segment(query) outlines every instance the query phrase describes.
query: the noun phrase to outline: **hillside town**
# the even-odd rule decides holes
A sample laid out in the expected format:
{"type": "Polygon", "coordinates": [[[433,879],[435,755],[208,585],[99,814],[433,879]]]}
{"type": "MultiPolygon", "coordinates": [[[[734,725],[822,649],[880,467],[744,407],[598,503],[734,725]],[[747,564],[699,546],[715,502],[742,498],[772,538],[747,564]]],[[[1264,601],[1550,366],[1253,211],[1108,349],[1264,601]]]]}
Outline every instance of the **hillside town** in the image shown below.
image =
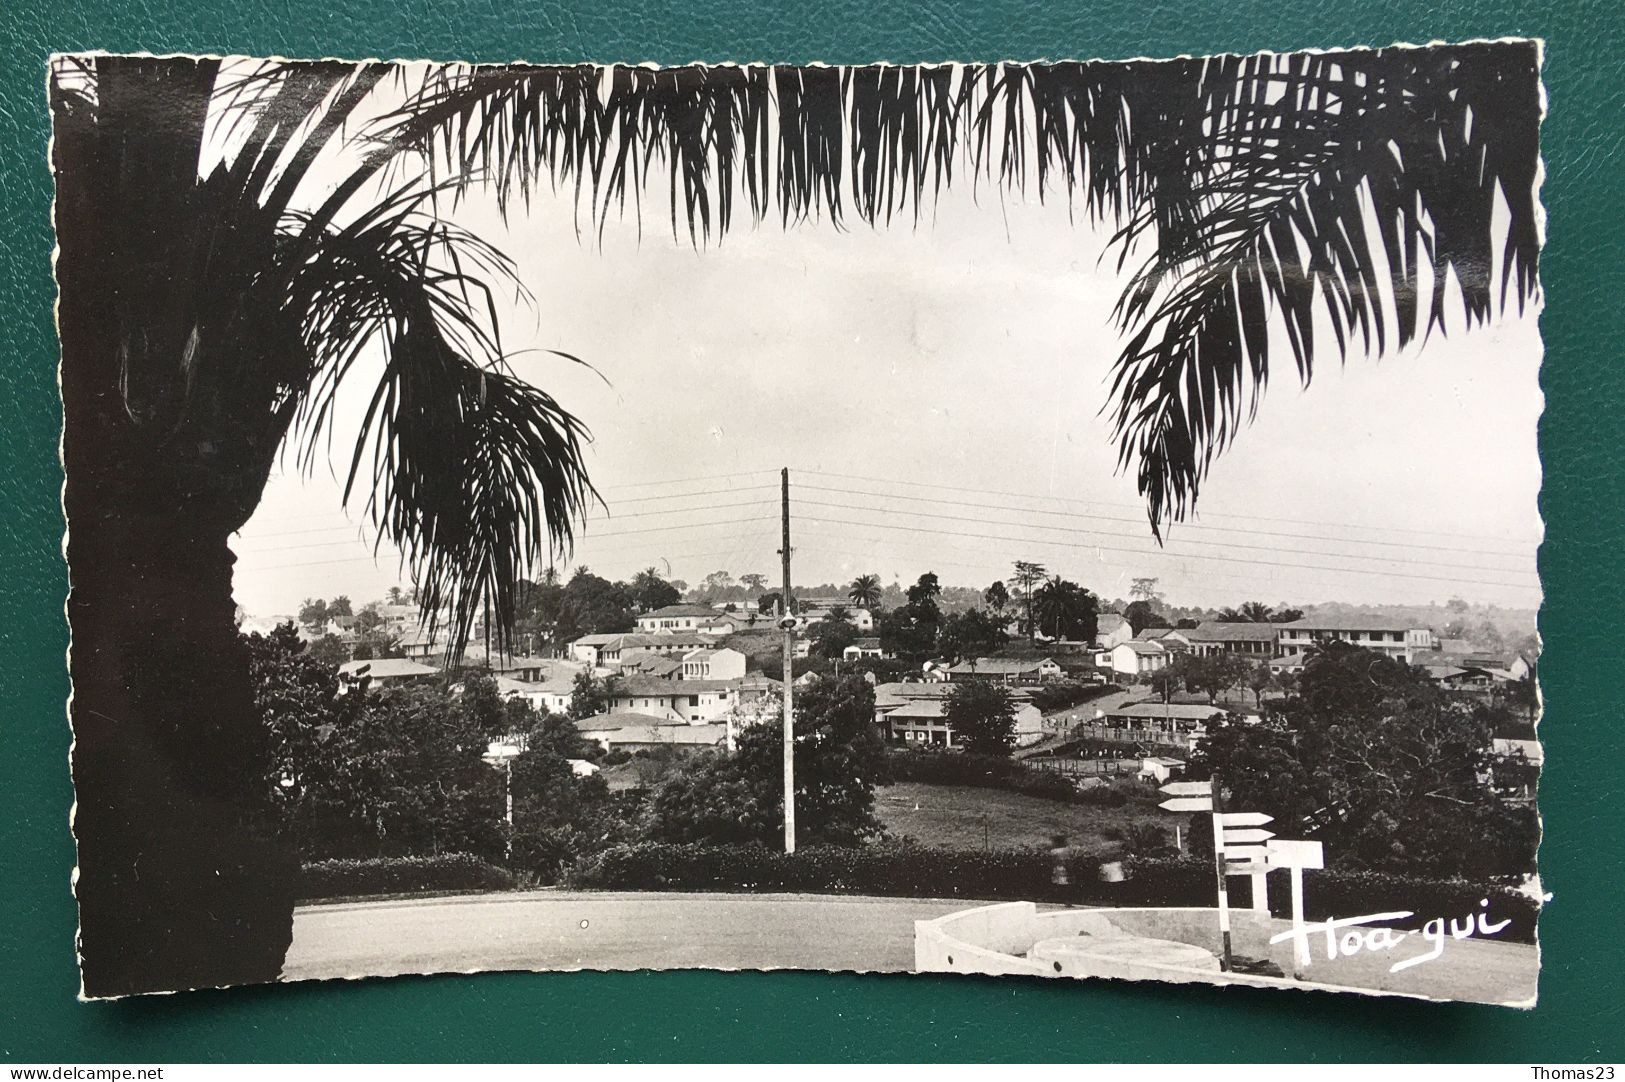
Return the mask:
{"type": "MultiPolygon", "coordinates": [[[[950,752],[967,746],[948,709],[955,692],[970,683],[997,685],[1007,697],[1010,750],[1034,766],[1092,775],[1134,773],[1153,781],[1177,775],[1212,723],[1228,715],[1256,723],[1266,702],[1289,694],[1312,651],[1338,643],[1406,664],[1437,689],[1486,701],[1515,703],[1533,717],[1534,637],[1510,643],[1489,621],[1469,626],[1463,601],[1443,608],[1453,619],[1436,628],[1405,617],[1327,609],[1313,613],[1252,602],[1215,612],[1188,612],[1163,604],[1153,579],[1137,580],[1135,601],[1110,603],[1030,563],[1018,563],[1010,585],[998,581],[983,592],[955,590],[959,612],[946,612],[936,575],[927,572],[888,609],[876,576],[859,576],[842,596],[827,586],[792,596],[793,679],[800,688],[833,676],[861,674],[873,688],[875,733],[888,744],[950,752]]],[[[783,599],[756,574],[723,588],[721,571],[689,596],[648,569],[630,584],[610,583],[583,569],[569,583],[536,583],[513,641],[494,643],[480,622],[459,658],[449,658],[445,615],[428,620],[404,590],[356,609],[347,598],[306,602],[297,617],[244,621],[245,632],[291,622],[314,655],[335,664],[345,685],[384,689],[445,680],[448,674],[488,675],[500,700],[522,703],[539,716],[566,717],[583,740],[616,758],[734,748],[741,730],[781,717],[783,599]],[[572,603],[570,595],[596,595],[599,609],[572,603]]],[[[1540,760],[1532,731],[1516,725],[1496,737],[1496,751],[1540,760]]],[[[487,760],[498,764],[524,750],[524,733],[493,739],[487,760]]]]}

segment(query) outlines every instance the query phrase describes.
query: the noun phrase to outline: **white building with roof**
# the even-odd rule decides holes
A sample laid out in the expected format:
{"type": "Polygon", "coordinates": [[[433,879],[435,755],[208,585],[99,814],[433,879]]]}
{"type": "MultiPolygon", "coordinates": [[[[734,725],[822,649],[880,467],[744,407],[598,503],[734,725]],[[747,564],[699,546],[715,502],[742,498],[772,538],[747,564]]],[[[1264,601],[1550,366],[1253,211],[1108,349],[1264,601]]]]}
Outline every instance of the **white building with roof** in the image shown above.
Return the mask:
{"type": "Polygon", "coordinates": [[[1416,653],[1433,650],[1435,637],[1430,629],[1413,627],[1406,623],[1375,616],[1339,616],[1307,618],[1279,626],[1279,652],[1283,654],[1302,652],[1319,643],[1344,642],[1409,663],[1416,653]]]}

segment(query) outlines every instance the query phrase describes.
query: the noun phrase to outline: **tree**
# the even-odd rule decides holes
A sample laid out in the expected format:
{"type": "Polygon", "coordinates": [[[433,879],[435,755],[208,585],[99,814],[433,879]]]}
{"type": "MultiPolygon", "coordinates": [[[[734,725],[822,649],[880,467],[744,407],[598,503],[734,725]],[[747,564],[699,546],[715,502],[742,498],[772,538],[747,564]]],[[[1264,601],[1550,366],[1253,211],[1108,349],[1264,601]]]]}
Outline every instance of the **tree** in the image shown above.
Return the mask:
{"type": "Polygon", "coordinates": [[[352,659],[352,654],[339,637],[331,634],[325,634],[311,643],[309,647],[310,656],[326,665],[337,667],[352,659]]]}
{"type": "Polygon", "coordinates": [[[1285,606],[1276,609],[1269,615],[1268,622],[1279,624],[1292,623],[1304,619],[1304,610],[1285,606]]]}
{"type": "MultiPolygon", "coordinates": [[[[822,679],[797,694],[795,718],[795,796],[798,845],[855,845],[879,835],[883,828],[873,811],[873,787],[884,776],[885,750],[874,730],[874,689],[860,676],[822,679]]],[[[782,721],[774,718],[742,729],[734,753],[699,756],[670,773],[649,800],[647,833],[654,841],[778,845],[783,832],[782,721]]]]}
{"type": "Polygon", "coordinates": [[[1096,636],[1099,600],[1092,592],[1056,574],[1035,592],[1033,617],[1052,639],[1070,639],[1093,642],[1096,636]]]}
{"type": "Polygon", "coordinates": [[[325,627],[329,621],[329,609],[324,599],[311,599],[307,598],[301,604],[299,611],[299,623],[313,631],[318,631],[325,627]]]}
{"type": "Polygon", "coordinates": [[[996,580],[983,593],[984,600],[994,613],[1001,617],[1010,603],[1010,595],[1003,581],[996,580]]]}
{"type": "Polygon", "coordinates": [[[402,589],[398,586],[390,586],[387,592],[387,600],[390,605],[399,605],[403,603],[404,597],[402,589]]]}
{"type": "Polygon", "coordinates": [[[1166,620],[1156,612],[1151,602],[1143,600],[1135,600],[1126,605],[1122,614],[1136,635],[1148,627],[1162,627],[1167,626],[1166,620]]]}
{"type": "Polygon", "coordinates": [[[1184,687],[1192,665],[1192,655],[1180,653],[1174,656],[1166,666],[1139,674],[1137,681],[1152,687],[1163,703],[1169,703],[1174,693],[1184,687]]]}
{"type": "Polygon", "coordinates": [[[1312,325],[1330,319],[1337,349],[1404,347],[1458,303],[1469,326],[1535,294],[1539,232],[1533,194],[1541,104],[1534,44],[1486,42],[1450,47],[1199,58],[1127,67],[1088,63],[945,67],[778,68],[400,67],[382,63],[268,63],[181,57],[64,56],[53,61],[51,83],[70,566],[82,955],[89,994],[274,979],[291,933],[292,861],[266,839],[256,783],[269,764],[254,727],[246,659],[232,623],[230,536],[250,517],[285,440],[308,466],[321,451],[339,386],[379,371],[346,486],[373,489],[373,524],[409,557],[425,613],[450,609],[453,656],[488,606],[497,636],[511,631],[520,574],[546,550],[563,550],[588,500],[578,422],[549,395],[511,375],[482,298],[511,283],[512,264],[493,247],[434,218],[435,198],[488,189],[502,212],[555,179],[601,219],[662,170],[622,166],[661,157],[694,240],[726,232],[741,178],[750,219],[885,221],[965,176],[1025,186],[1031,169],[1113,225],[1124,257],[1141,252],[1117,309],[1123,333],[1110,412],[1123,463],[1134,464],[1153,533],[1191,512],[1201,480],[1256,407],[1273,365],[1309,378],[1328,341],[1312,325]],[[334,186],[308,181],[312,164],[337,157],[350,171],[334,186]],[[197,798],[179,805],[154,787],[175,776],[195,781],[197,798]],[[191,751],[158,768],[148,758],[166,732],[191,751]],[[205,137],[225,125],[241,136],[219,161],[205,137]],[[1436,290],[1420,289],[1418,251],[1426,251],[1436,290]],[[387,354],[382,366],[353,364],[365,347],[387,354]]]}
{"type": "Polygon", "coordinates": [[[1185,686],[1194,692],[1208,695],[1210,703],[1215,703],[1218,696],[1245,679],[1251,667],[1244,658],[1226,651],[1203,656],[1186,655],[1187,659],[1182,675],[1185,686]]]}
{"type": "MultiPolygon", "coordinates": [[[[328,605],[328,615],[332,618],[347,618],[354,615],[351,599],[344,595],[340,595],[332,600],[328,605]]],[[[374,603],[368,606],[376,614],[378,606],[374,603]]]]}
{"type": "Polygon", "coordinates": [[[879,576],[871,573],[859,575],[853,580],[847,597],[857,606],[873,612],[881,606],[881,586],[879,576]]]}
{"type": "Polygon", "coordinates": [[[832,612],[824,618],[810,625],[806,633],[812,644],[812,649],[817,656],[829,659],[840,659],[846,647],[855,642],[858,637],[856,629],[844,619],[837,619],[832,612]]]}
{"type": "Polygon", "coordinates": [[[1237,609],[1228,608],[1222,609],[1218,615],[1218,620],[1222,622],[1247,622],[1258,623],[1271,622],[1272,614],[1268,605],[1260,602],[1253,601],[1245,603],[1237,609]]]}
{"type": "Polygon", "coordinates": [[[955,661],[991,655],[1004,645],[1007,638],[1003,623],[980,610],[974,609],[946,617],[940,626],[937,646],[945,656],[955,661]]]}
{"type": "Polygon", "coordinates": [[[712,572],[705,576],[701,586],[701,599],[706,602],[724,599],[725,595],[733,586],[734,582],[732,574],[725,569],[712,572]]]}
{"type": "Polygon", "coordinates": [[[760,596],[757,602],[758,610],[762,615],[773,616],[778,614],[778,610],[783,600],[782,595],[779,591],[771,591],[760,596]]]}
{"type": "Polygon", "coordinates": [[[584,757],[585,748],[573,725],[552,715],[541,717],[526,738],[525,749],[512,762],[509,782],[513,803],[512,861],[545,882],[555,882],[563,868],[576,859],[633,838],[634,829],[630,816],[620,815],[615,799],[601,776],[576,777],[568,760],[584,757]]]}
{"type": "Polygon", "coordinates": [[[968,753],[1008,757],[1014,746],[1014,702],[1007,688],[997,682],[974,679],[954,684],[945,706],[945,720],[954,733],[956,740],[968,753]]]}
{"type": "Polygon", "coordinates": [[[1030,643],[1034,641],[1035,635],[1034,612],[1034,592],[1038,585],[1045,580],[1046,569],[1042,564],[1026,561],[1016,561],[1010,581],[1015,587],[1016,596],[1021,600],[1025,614],[1024,628],[1030,643]]]}
{"type": "Polygon", "coordinates": [[[510,734],[509,714],[494,677],[485,673],[472,673],[463,680],[461,693],[456,698],[454,705],[465,725],[489,741],[510,734]]]}
{"type": "Polygon", "coordinates": [[[645,613],[681,602],[681,594],[659,574],[658,570],[651,566],[637,573],[634,577],[628,591],[638,612],[645,613]]]}
{"type": "Polygon", "coordinates": [[[739,581],[746,590],[746,600],[752,600],[758,596],[766,589],[768,579],[765,575],[757,573],[750,573],[739,576],[739,581]]]}
{"type": "Polygon", "coordinates": [[[1333,864],[1440,877],[1486,878],[1523,875],[1532,869],[1539,828],[1532,809],[1502,798],[1495,790],[1490,756],[1491,732],[1487,715],[1431,686],[1425,677],[1401,663],[1344,643],[1311,649],[1296,694],[1256,725],[1229,718],[1212,726],[1190,761],[1193,775],[1214,777],[1229,794],[1229,806],[1270,813],[1278,825],[1322,839],[1333,864]]]}
{"type": "Polygon", "coordinates": [[[573,722],[604,713],[610,709],[614,677],[605,676],[602,680],[594,678],[588,670],[576,674],[573,682],[571,699],[568,710],[568,716],[573,722]]]}
{"type": "Polygon", "coordinates": [[[312,852],[322,828],[322,794],[331,786],[335,771],[342,768],[326,745],[338,730],[352,724],[366,702],[363,696],[342,694],[336,666],[318,657],[314,647],[307,648],[292,623],[283,623],[267,635],[245,635],[257,718],[270,739],[272,768],[263,782],[281,831],[303,852],[312,852]]]}
{"type": "Polygon", "coordinates": [[[1159,604],[1163,596],[1157,588],[1160,579],[1153,577],[1139,577],[1132,580],[1130,591],[1131,598],[1143,602],[1148,606],[1154,608],[1159,604]]]}
{"type": "Polygon", "coordinates": [[[942,592],[938,577],[934,572],[927,572],[920,575],[916,583],[908,588],[906,595],[908,605],[913,608],[921,618],[940,618],[940,609],[937,601],[942,592]]]}
{"type": "Polygon", "coordinates": [[[1267,662],[1258,662],[1252,666],[1245,678],[1247,685],[1254,693],[1256,705],[1262,708],[1263,695],[1266,691],[1274,690],[1279,687],[1274,673],[1267,662]]]}

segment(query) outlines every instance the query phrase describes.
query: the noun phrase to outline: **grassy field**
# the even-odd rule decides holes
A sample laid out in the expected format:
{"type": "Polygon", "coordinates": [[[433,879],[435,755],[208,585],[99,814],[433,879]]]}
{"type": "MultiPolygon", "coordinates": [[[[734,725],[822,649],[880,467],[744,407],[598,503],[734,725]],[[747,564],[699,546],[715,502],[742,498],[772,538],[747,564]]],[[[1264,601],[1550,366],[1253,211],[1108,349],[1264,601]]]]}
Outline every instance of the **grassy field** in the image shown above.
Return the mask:
{"type": "Polygon", "coordinates": [[[956,848],[981,848],[985,843],[994,848],[1037,847],[1049,849],[1052,834],[1066,834],[1070,846],[1104,851],[1118,844],[1106,836],[1108,831],[1125,829],[1135,824],[1151,823],[1165,828],[1171,843],[1175,823],[1183,825],[1189,816],[1174,816],[1136,803],[1114,808],[1069,804],[996,789],[932,785],[904,782],[875,789],[876,812],[893,836],[908,836],[924,844],[956,848]]]}

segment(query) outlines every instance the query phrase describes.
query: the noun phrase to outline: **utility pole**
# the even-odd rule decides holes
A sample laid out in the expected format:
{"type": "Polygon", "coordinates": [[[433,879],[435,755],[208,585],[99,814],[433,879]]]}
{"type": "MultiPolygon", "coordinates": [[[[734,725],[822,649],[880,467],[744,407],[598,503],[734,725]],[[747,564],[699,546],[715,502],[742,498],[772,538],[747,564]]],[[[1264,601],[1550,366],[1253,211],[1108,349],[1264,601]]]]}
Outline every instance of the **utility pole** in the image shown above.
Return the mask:
{"type": "Polygon", "coordinates": [[[781,473],[782,539],[782,606],[781,627],[783,635],[783,729],[784,845],[786,854],[795,852],[795,816],[793,678],[794,634],[795,621],[791,591],[791,565],[789,475],[787,466],[781,473]]]}

